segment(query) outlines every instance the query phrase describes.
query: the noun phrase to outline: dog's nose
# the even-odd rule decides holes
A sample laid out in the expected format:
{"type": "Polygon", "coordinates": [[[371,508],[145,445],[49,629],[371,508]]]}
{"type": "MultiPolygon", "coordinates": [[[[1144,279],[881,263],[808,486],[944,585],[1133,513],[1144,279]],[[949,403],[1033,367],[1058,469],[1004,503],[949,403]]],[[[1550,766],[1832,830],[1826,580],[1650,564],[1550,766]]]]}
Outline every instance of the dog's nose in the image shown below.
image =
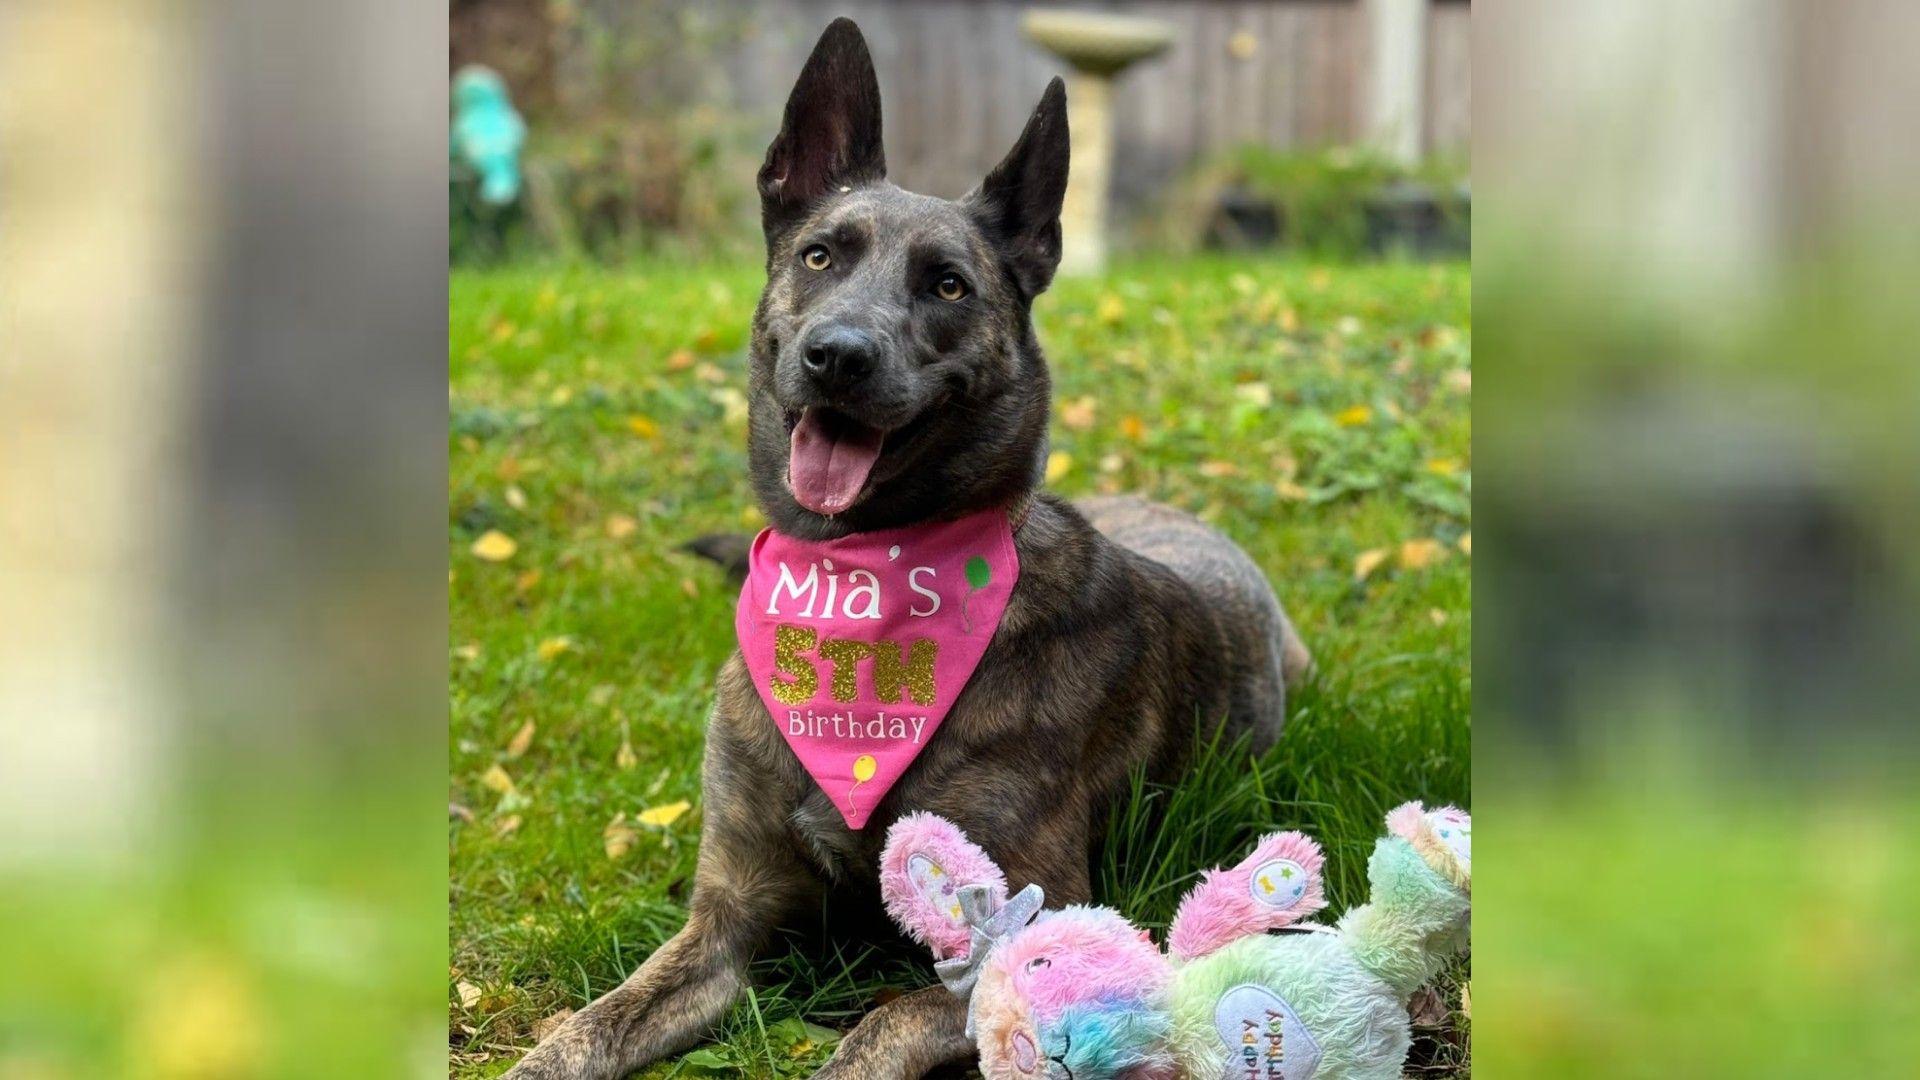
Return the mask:
{"type": "Polygon", "coordinates": [[[836,326],[818,331],[806,345],[802,355],[803,366],[815,382],[826,388],[844,387],[864,377],[874,366],[878,353],[878,343],[866,332],[852,327],[836,326]]]}

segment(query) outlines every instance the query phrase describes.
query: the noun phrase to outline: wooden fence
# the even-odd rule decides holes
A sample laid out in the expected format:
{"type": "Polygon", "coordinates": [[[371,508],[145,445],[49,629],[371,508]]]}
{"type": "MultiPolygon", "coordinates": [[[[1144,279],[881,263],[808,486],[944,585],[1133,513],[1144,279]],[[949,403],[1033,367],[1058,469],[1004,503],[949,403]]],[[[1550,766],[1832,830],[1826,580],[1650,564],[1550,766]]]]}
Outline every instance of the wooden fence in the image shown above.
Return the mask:
{"type": "MultiPolygon", "coordinates": [[[[1365,16],[1357,0],[1144,0],[1101,5],[1107,9],[1165,20],[1177,29],[1170,51],[1125,73],[1116,96],[1115,198],[1124,207],[1150,195],[1200,156],[1243,142],[1307,148],[1359,138],[1367,48],[1365,16]]],[[[726,60],[738,107],[775,116],[815,35],[834,14],[848,14],[858,21],[874,50],[882,87],[890,174],[901,185],[941,196],[962,193],[1010,146],[1048,78],[1062,70],[1058,61],[1027,40],[1018,28],[1024,4],[1007,0],[791,0],[761,4],[757,32],[726,60]]],[[[1442,1],[1429,8],[1425,143],[1429,150],[1465,151],[1470,130],[1469,5],[1442,1]]]]}

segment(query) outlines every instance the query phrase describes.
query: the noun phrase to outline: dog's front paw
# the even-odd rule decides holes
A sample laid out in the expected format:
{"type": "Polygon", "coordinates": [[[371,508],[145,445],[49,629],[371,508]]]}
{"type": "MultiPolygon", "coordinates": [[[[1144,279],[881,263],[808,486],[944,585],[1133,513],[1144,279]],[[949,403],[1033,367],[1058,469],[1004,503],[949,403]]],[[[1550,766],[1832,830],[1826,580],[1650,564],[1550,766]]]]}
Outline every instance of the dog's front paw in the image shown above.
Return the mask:
{"type": "Polygon", "coordinates": [[[602,1074],[594,1069],[591,1048],[574,1033],[564,1030],[555,1032],[531,1051],[502,1076],[502,1080],[593,1080],[602,1074]]]}

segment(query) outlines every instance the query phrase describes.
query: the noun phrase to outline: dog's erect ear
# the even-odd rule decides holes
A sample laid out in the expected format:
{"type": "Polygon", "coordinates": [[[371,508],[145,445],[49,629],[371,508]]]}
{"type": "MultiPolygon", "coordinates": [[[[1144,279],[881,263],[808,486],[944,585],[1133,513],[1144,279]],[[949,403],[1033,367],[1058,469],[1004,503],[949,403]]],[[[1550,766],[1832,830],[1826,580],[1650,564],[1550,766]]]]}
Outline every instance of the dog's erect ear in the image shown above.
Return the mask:
{"type": "Polygon", "coordinates": [[[885,178],[880,93],[871,57],[861,32],[851,20],[841,17],[829,24],[811,53],[788,100],[781,129],[770,146],[758,177],[764,226],[769,242],[793,222],[816,200],[830,192],[885,178]]]}
{"type": "Polygon", "coordinates": [[[1061,256],[1061,229],[1059,218],[1067,185],[1069,166],[1069,135],[1064,83],[1057,77],[1050,82],[1015,146],[965,201],[978,222],[1002,250],[1023,293],[1030,299],[1045,290],[1051,281],[1061,256]]]}
{"type": "Polygon", "coordinates": [[[937,961],[968,954],[970,946],[970,928],[962,913],[959,891],[965,886],[984,885],[994,909],[1006,901],[1006,884],[1002,871],[984,851],[967,839],[961,830],[946,819],[927,813],[903,815],[889,830],[881,861],[881,893],[887,912],[912,938],[928,946],[937,961]]]}

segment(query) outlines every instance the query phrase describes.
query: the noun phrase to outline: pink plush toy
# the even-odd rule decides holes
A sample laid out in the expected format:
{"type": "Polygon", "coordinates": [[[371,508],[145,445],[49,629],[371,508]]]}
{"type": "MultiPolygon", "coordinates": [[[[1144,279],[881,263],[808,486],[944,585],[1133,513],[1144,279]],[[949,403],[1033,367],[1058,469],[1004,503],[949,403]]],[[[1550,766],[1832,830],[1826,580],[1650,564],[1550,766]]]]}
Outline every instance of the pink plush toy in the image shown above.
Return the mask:
{"type": "Polygon", "coordinates": [[[1323,908],[1321,849],[1298,831],[1270,834],[1235,868],[1209,871],[1183,901],[1168,932],[1168,953],[1111,908],[1084,906],[1045,911],[1037,885],[1009,898],[1003,872],[953,824],[928,814],[905,816],[891,829],[882,861],[882,896],[893,919],[933,951],[942,982],[969,1002],[968,1033],[979,1045],[981,1071],[990,1080],[1338,1080],[1397,1077],[1409,1042],[1406,997],[1466,941],[1471,821],[1462,811],[1408,803],[1395,810],[1368,866],[1375,901],[1351,910],[1337,927],[1305,926],[1316,932],[1270,936],[1323,908]]]}

